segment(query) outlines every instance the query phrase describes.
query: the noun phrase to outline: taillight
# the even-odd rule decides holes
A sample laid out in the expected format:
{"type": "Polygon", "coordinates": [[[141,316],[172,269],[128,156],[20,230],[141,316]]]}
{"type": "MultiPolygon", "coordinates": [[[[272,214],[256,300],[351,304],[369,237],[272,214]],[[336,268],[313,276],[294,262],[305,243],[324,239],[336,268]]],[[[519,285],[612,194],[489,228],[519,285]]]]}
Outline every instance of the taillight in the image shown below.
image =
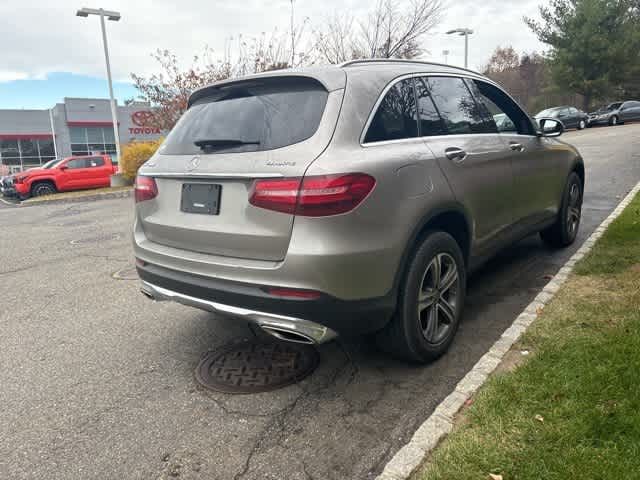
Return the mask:
{"type": "Polygon", "coordinates": [[[138,175],[135,180],[134,191],[135,201],[140,202],[153,199],[158,195],[158,190],[157,185],[154,178],[145,176],[138,175]]]}
{"type": "Polygon", "coordinates": [[[375,179],[369,175],[362,173],[345,174],[318,176],[310,176],[302,178],[289,178],[270,180],[258,180],[254,184],[249,201],[254,206],[280,212],[312,217],[327,216],[349,212],[358,206],[367,196],[375,186],[375,179]]]}

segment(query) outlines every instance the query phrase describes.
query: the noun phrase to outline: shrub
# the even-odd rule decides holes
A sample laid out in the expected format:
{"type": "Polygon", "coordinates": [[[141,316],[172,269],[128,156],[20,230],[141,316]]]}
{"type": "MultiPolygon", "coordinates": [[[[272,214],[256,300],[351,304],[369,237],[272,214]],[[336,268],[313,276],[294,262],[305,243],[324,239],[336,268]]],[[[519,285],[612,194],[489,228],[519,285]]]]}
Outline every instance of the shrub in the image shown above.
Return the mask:
{"type": "Polygon", "coordinates": [[[119,167],[122,174],[125,178],[132,180],[135,178],[138,170],[155,152],[161,144],[163,139],[159,139],[154,141],[140,142],[132,142],[126,145],[122,149],[122,157],[119,162],[119,167]]]}

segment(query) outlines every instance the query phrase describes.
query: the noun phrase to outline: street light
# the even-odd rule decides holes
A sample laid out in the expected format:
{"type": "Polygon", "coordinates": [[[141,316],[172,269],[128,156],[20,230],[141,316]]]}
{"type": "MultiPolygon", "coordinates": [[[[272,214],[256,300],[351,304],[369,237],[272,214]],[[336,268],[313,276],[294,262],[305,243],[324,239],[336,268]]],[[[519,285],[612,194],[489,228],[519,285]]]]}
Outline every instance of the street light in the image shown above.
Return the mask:
{"type": "Polygon", "coordinates": [[[442,52],[444,56],[445,62],[445,64],[448,64],[448,56],[450,52],[449,50],[443,50],[443,52],[442,52]]]}
{"type": "Polygon", "coordinates": [[[119,138],[117,114],[113,90],[110,65],[104,17],[106,16],[108,20],[115,21],[120,20],[121,16],[119,12],[105,10],[101,8],[97,9],[87,8],[83,8],[77,11],[76,15],[80,17],[87,17],[90,15],[96,15],[100,17],[102,35],[106,66],[109,90],[113,126],[117,156],[119,162],[121,157],[120,152],[120,142],[119,138]]]}
{"type": "Polygon", "coordinates": [[[468,68],[468,36],[474,33],[475,32],[471,29],[465,28],[458,28],[446,32],[446,34],[454,34],[458,33],[460,36],[464,36],[465,38],[465,68],[468,68]]]}

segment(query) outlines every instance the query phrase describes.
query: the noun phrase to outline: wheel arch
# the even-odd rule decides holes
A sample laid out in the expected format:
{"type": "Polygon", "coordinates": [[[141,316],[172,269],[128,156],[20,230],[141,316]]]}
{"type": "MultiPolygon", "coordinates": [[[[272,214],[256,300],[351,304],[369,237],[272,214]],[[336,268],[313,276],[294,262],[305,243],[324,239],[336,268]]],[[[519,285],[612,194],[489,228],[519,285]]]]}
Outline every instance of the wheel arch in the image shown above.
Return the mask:
{"type": "Polygon", "coordinates": [[[580,177],[582,185],[584,192],[585,180],[586,182],[585,171],[584,162],[582,158],[578,157],[574,162],[570,170],[570,173],[574,172],[580,177]]]}
{"type": "Polygon", "coordinates": [[[33,187],[39,183],[48,183],[52,184],[57,191],[58,187],[56,182],[54,178],[52,177],[37,177],[39,178],[34,178],[30,183],[29,189],[30,191],[33,187]]]}
{"type": "Polygon", "coordinates": [[[421,219],[417,224],[408,240],[401,258],[401,260],[394,279],[394,295],[398,292],[413,253],[417,248],[428,231],[437,230],[443,231],[451,235],[457,242],[462,252],[466,267],[469,268],[473,235],[473,225],[468,214],[462,205],[455,203],[451,203],[432,210],[421,219]]]}

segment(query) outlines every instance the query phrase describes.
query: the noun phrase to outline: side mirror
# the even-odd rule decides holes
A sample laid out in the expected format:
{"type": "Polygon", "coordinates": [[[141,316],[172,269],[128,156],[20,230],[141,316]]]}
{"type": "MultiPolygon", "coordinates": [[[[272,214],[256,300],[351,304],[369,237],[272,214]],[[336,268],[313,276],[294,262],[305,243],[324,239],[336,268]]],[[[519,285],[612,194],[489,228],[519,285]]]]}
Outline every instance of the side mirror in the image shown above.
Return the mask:
{"type": "Polygon", "coordinates": [[[59,170],[64,171],[68,169],[68,166],[66,165],[61,165],[59,168],[58,166],[59,170]]]}
{"type": "Polygon", "coordinates": [[[565,129],[563,123],[557,119],[549,118],[545,117],[545,118],[538,119],[539,127],[538,135],[541,137],[559,137],[563,133],[565,129]]]}

